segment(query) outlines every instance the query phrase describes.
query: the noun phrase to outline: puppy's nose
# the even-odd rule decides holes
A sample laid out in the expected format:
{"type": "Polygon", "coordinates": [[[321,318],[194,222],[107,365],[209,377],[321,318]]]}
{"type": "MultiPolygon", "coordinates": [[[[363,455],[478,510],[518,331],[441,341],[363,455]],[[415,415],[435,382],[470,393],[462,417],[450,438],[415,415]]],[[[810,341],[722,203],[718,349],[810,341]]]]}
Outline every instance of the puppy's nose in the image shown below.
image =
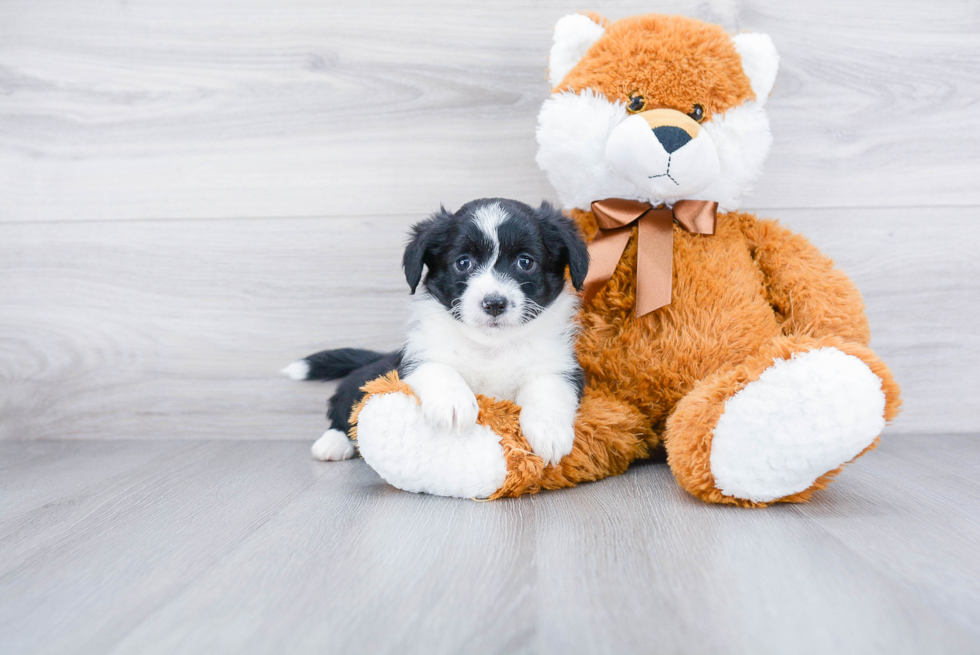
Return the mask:
{"type": "Polygon", "coordinates": [[[491,294],[484,297],[482,304],[484,311],[491,316],[498,316],[506,310],[507,304],[507,300],[502,296],[494,294],[491,294]]]}
{"type": "Polygon", "coordinates": [[[652,129],[655,136],[668,153],[672,153],[691,141],[691,136],[684,130],[679,127],[673,126],[660,126],[652,129]]]}

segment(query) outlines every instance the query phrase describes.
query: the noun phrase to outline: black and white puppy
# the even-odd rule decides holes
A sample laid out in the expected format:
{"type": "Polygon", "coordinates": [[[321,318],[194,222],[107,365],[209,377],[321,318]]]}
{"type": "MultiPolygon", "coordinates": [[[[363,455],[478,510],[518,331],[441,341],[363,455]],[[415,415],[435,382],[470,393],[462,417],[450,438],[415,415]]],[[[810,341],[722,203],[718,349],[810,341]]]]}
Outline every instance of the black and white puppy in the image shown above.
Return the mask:
{"type": "Polygon", "coordinates": [[[494,198],[469,202],[452,215],[444,209],[414,227],[403,260],[406,278],[415,297],[403,350],[386,354],[350,349],[323,351],[292,364],[284,371],[295,379],[343,379],[330,403],[331,428],[312,447],[317,459],[347,459],[355,453],[347,437],[349,412],[362,396],[361,385],[395,368],[420,398],[423,416],[436,429],[463,432],[476,424],[478,409],[475,394],[510,400],[521,406],[520,425],[534,452],[551,464],[571,452],[574,438],[573,424],[585,382],[575,354],[578,298],[565,283],[566,268],[576,290],[582,289],[588,267],[588,251],[574,223],[545,201],[537,210],[518,201],[494,198]]]}

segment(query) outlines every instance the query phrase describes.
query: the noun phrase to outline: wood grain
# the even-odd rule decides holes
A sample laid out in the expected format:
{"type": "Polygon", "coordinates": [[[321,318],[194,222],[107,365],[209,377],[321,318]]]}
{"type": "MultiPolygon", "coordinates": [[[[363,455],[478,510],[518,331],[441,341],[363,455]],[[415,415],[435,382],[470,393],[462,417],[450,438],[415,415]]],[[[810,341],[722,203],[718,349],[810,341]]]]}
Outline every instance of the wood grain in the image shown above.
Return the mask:
{"type": "Polygon", "coordinates": [[[307,459],[305,444],[293,442],[113,442],[0,442],[0,462],[17,460],[20,477],[2,483],[6,503],[0,510],[0,644],[4,653],[333,653],[356,652],[441,653],[825,653],[971,653],[980,649],[980,586],[975,555],[980,526],[975,519],[978,467],[976,435],[935,436],[895,435],[843,473],[836,483],[805,506],[781,506],[759,511],[704,505],[680,491],[664,463],[635,466],[625,475],[569,490],[486,503],[403,493],[386,486],[361,460],[325,464],[307,459]],[[88,470],[71,477],[57,475],[71,459],[88,470]]]}
{"type": "MultiPolygon", "coordinates": [[[[9,0],[0,7],[0,178],[4,185],[0,221],[363,215],[425,212],[442,200],[452,205],[480,196],[509,196],[533,201],[554,195],[533,161],[535,116],[549,90],[544,78],[552,25],[572,7],[554,0],[538,3],[344,3],[256,0],[229,7],[217,0],[114,4],[85,0],[9,0]]],[[[781,52],[782,70],[770,104],[775,143],[765,176],[745,206],[757,208],[976,205],[980,114],[973,110],[980,96],[980,14],[971,0],[926,4],[915,2],[750,2],[712,3],[686,0],[658,4],[658,11],[693,15],[735,29],[769,32],[781,52]]],[[[592,2],[591,7],[614,18],[650,11],[649,2],[592,2]]]]}
{"type": "MultiPolygon", "coordinates": [[[[409,298],[399,264],[406,228],[421,216],[396,215],[348,219],[279,219],[240,221],[147,221],[0,224],[0,438],[256,438],[311,439],[324,429],[324,401],[332,387],[288,381],[277,372],[288,363],[320,348],[348,346],[394,349],[399,346],[409,298]]],[[[973,209],[935,216],[930,230],[921,209],[868,210],[837,209],[779,211],[789,226],[809,236],[850,275],[864,292],[878,353],[890,364],[904,389],[905,409],[892,429],[898,432],[936,433],[980,430],[972,399],[980,385],[980,335],[976,332],[977,309],[966,299],[980,297],[980,262],[973,251],[980,240],[980,211],[973,209]]]]}

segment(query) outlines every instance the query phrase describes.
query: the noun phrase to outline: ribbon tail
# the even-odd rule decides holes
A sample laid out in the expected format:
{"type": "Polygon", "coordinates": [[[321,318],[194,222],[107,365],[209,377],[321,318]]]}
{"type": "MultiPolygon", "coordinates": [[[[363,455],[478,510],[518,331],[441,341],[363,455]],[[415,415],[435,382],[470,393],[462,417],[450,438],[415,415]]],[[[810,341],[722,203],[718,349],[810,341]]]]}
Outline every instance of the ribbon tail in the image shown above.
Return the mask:
{"type": "Polygon", "coordinates": [[[689,232],[696,234],[714,235],[716,227],[716,217],[718,206],[718,202],[710,201],[680,200],[673,205],[673,216],[689,232]]]}
{"type": "Polygon", "coordinates": [[[673,213],[668,209],[648,211],[639,221],[637,273],[636,316],[642,316],[670,303],[671,298],[673,250],[673,213]]]}
{"type": "Polygon", "coordinates": [[[588,303],[606,284],[611,278],[623,254],[632,232],[632,227],[628,225],[616,229],[600,231],[588,246],[590,260],[589,269],[584,283],[583,304],[588,303]]]}

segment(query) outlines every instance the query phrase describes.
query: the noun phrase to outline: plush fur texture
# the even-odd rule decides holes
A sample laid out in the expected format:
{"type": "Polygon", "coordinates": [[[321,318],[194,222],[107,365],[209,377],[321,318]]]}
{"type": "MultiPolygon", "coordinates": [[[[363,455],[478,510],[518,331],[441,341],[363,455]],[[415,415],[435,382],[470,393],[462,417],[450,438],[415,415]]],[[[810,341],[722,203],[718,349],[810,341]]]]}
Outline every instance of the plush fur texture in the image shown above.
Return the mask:
{"type": "Polygon", "coordinates": [[[549,80],[553,86],[557,86],[597,40],[602,37],[605,32],[605,27],[588,16],[581,14],[574,14],[561,18],[555,26],[555,36],[549,59],[549,80]]]}
{"type": "Polygon", "coordinates": [[[880,379],[859,359],[831,347],[824,347],[795,355],[790,359],[778,359],[758,377],[726,401],[723,413],[714,429],[710,463],[716,486],[723,494],[759,502],[767,502],[806,490],[821,475],[858,455],[876,439],[884,427],[885,398],[880,379]]]}
{"type": "Polygon", "coordinates": [[[365,460],[389,483],[407,491],[476,498],[486,498],[495,493],[503,484],[507,475],[507,465],[499,436],[485,425],[473,424],[458,434],[433,429],[422,412],[419,400],[409,386],[399,381],[396,371],[367,385],[368,391],[381,390],[388,392],[374,398],[366,410],[359,406],[355,409],[357,428],[369,437],[358,440],[359,449],[365,460]]]}
{"type": "MultiPolygon", "coordinates": [[[[598,231],[588,203],[610,197],[672,202],[622,166],[628,158],[608,157],[610,137],[621,126],[654,107],[669,108],[668,122],[688,134],[673,142],[656,134],[657,123],[644,118],[657,137],[638,139],[647,148],[685,148],[707,133],[719,159],[718,176],[693,197],[718,201],[727,212],[719,213],[715,235],[696,235],[674,226],[672,303],[644,316],[636,317],[636,228],[610,281],[583,307],[577,353],[588,382],[577,414],[574,449],[554,467],[529,452],[514,402],[478,398],[478,423],[497,435],[508,474],[492,498],[567,486],[624,472],[631,461],[663,449],[679,485],[703,501],[749,507],[807,500],[814,491],[824,488],[847,462],[875,447],[881,427],[896,416],[902,400],[889,370],[868,347],[870,333],[860,293],[843,273],[807,240],[770,221],[734,211],[744,190],[758,177],[770,141],[764,108],[779,59],[770,39],[761,35],[731,37],[718,27],[685,18],[652,15],[630,18],[608,24],[596,16],[588,17],[604,31],[568,71],[542,109],[538,132],[540,162],[587,240],[598,231]],[[700,117],[699,130],[677,117],[700,117]]],[[[567,53],[582,50],[587,31],[581,17],[560,24],[577,27],[575,39],[559,29],[555,38],[579,44],[561,48],[560,70],[568,66],[567,53]]],[[[363,408],[390,394],[414,394],[411,387],[391,378],[371,387],[363,408]]],[[[383,448],[384,430],[396,430],[400,416],[359,435],[383,448]]],[[[626,140],[613,149],[636,147],[626,140]]],[[[633,164],[648,165],[638,155],[633,164]]]]}
{"type": "MultiPolygon", "coordinates": [[[[735,210],[760,174],[772,140],[764,105],[775,79],[778,56],[769,36],[745,34],[730,38],[720,27],[685,18],[654,15],[614,22],[560,83],[554,83],[555,93],[543,104],[538,121],[538,165],[545,171],[566,209],[588,210],[592,201],[616,197],[671,204],[680,199],[713,200],[725,211],[735,210]],[[684,146],[671,152],[661,146],[640,113],[629,115],[630,100],[642,96],[646,109],[665,108],[682,119],[697,106],[703,108],[702,129],[684,146]]],[[[556,47],[562,43],[558,29],[574,17],[565,17],[556,28],[556,47]]],[[[576,15],[576,26],[588,18],[576,15]]]]}
{"type": "Polygon", "coordinates": [[[388,482],[404,490],[454,496],[493,499],[573,486],[579,483],[625,472],[630,462],[648,455],[649,429],[644,417],[634,409],[602,393],[587,389],[581,402],[573,450],[555,466],[549,466],[531,448],[520,427],[520,407],[511,402],[478,395],[479,417],[476,424],[463,434],[453,435],[433,431],[421,417],[420,402],[411,387],[393,373],[365,385],[367,396],[354,410],[352,432],[366,461],[388,482]]]}

